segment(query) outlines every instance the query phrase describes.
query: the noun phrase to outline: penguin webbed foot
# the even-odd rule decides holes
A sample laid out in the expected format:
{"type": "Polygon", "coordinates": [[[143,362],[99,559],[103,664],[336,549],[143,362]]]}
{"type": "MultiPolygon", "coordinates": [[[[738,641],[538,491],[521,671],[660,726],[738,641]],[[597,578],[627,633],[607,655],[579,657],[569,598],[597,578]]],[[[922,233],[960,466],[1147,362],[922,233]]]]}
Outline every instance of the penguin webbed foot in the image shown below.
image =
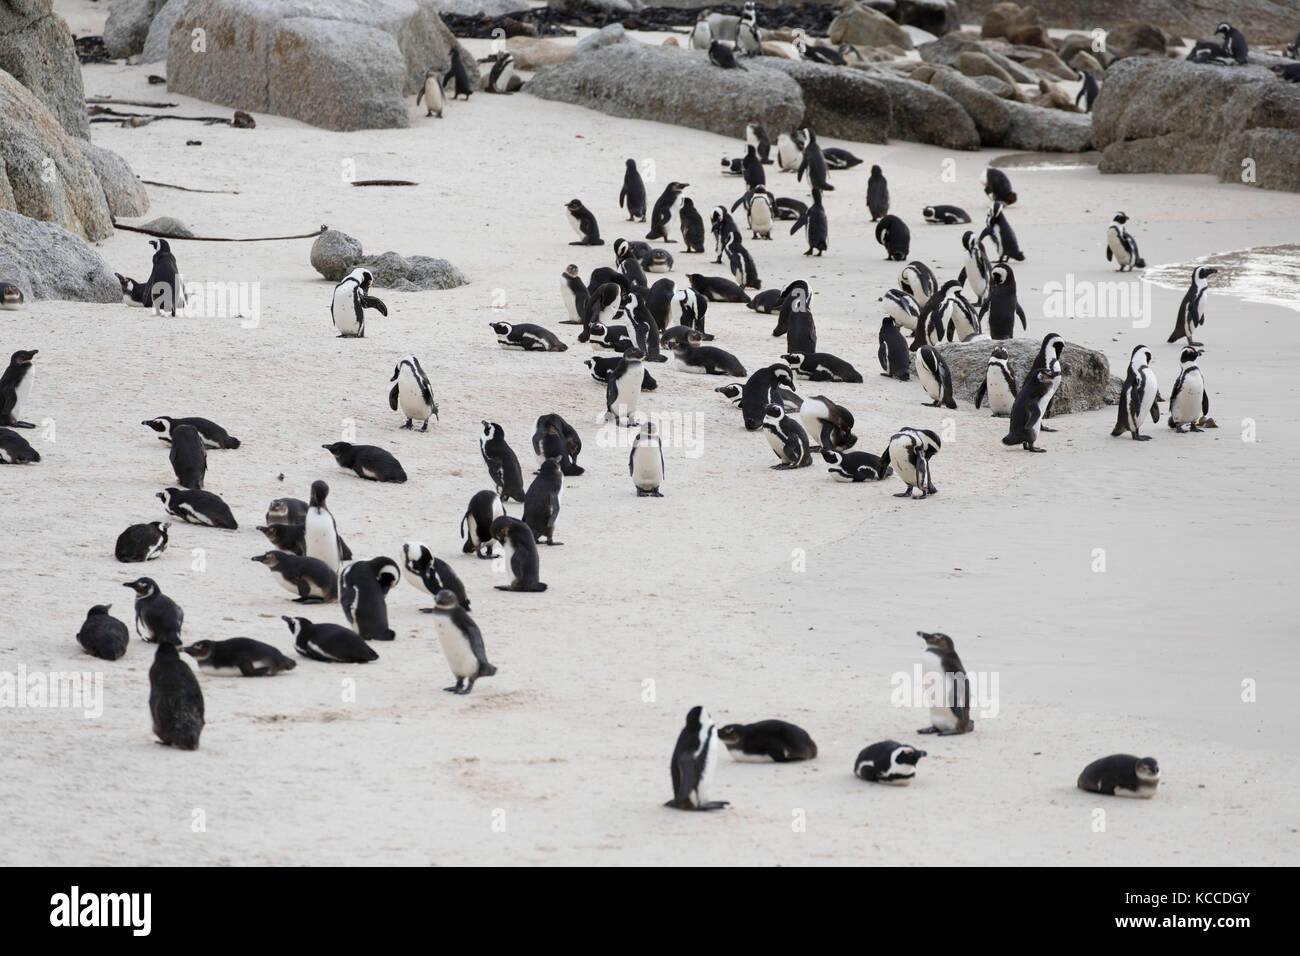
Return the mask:
{"type": "Polygon", "coordinates": [[[1031,442],[1024,443],[1025,450],[1036,453],[1046,453],[1047,450],[1042,448],[1037,447],[1031,442]]]}
{"type": "Polygon", "coordinates": [[[1151,440],[1151,436],[1147,435],[1142,435],[1135,431],[1132,436],[1133,440],[1138,441],[1147,441],[1151,440]]]}
{"type": "MultiPolygon", "coordinates": [[[[400,427],[400,429],[413,430],[413,422],[411,419],[407,419],[406,423],[400,427]]],[[[426,425],[427,428],[427,422],[426,425]]]]}
{"type": "Polygon", "coordinates": [[[702,804],[698,809],[701,811],[711,811],[724,809],[730,805],[728,801],[712,801],[702,804]]]}
{"type": "Polygon", "coordinates": [[[454,693],[458,694],[462,693],[461,688],[464,682],[463,679],[458,679],[455,685],[443,688],[444,692],[454,693]]]}
{"type": "Polygon", "coordinates": [[[1040,424],[1039,429],[1041,432],[1048,433],[1054,433],[1058,431],[1058,430],[1042,424],[1040,424]]]}
{"type": "Polygon", "coordinates": [[[930,727],[922,728],[917,731],[918,734],[935,734],[939,733],[938,727],[930,727]]]}

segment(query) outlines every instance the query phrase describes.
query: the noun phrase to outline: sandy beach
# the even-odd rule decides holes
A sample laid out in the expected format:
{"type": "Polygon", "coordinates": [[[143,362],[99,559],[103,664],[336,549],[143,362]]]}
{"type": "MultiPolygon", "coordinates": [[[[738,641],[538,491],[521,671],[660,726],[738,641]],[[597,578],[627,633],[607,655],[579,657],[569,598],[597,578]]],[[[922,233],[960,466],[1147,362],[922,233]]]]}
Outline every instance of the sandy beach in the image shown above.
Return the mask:
{"type": "MultiPolygon", "coordinates": [[[[562,268],[613,265],[612,240],[645,236],[617,207],[624,160],[653,165],[652,197],[678,179],[700,209],[739,198],[744,184],[721,173],[718,159],[743,152],[740,139],[609,116],[524,95],[476,95],[432,119],[411,100],[411,128],[337,134],[261,113],[254,131],[176,122],[131,129],[96,123],[92,141],[120,153],[142,179],[236,194],[151,188],[148,219],[170,214],[203,236],[288,235],[330,225],[360,239],[366,251],[447,257],[472,280],[450,292],[375,291],[389,306],[360,340],[336,339],[327,308],[332,288],[307,262],[311,242],[172,242],[187,282],[257,282],[258,315],[174,319],[123,306],[43,301],[0,315],[8,348],[40,349],[29,414],[42,463],[0,473],[5,544],[0,562],[0,670],[102,672],[102,716],[53,707],[0,710],[8,764],[0,796],[16,824],[0,852],[5,865],[481,865],[1294,865],[1300,862],[1300,751],[1289,710],[1300,671],[1289,593],[1294,584],[1300,335],[1295,306],[1209,292],[1202,364],[1218,429],[1177,435],[1161,421],[1146,444],[1110,437],[1114,408],[1058,418],[1040,456],[1001,446],[1006,420],[925,407],[922,386],[877,375],[878,300],[900,273],[875,242],[863,195],[871,163],[886,169],[895,211],[912,226],[912,253],[947,280],[961,268],[961,226],[924,225],[922,206],[950,202],[984,218],[980,172],[1002,152],[953,152],[899,140],[883,146],[827,140],[866,161],[831,178],[828,255],[808,260],[799,236],[749,243],[765,288],[808,280],[821,344],[864,372],[863,384],[800,385],[852,409],[861,449],[878,453],[902,425],[943,430],[933,499],[897,500],[900,482],[837,484],[821,464],[788,474],[713,387],[723,381],[656,366],[644,410],[684,429],[666,449],[664,499],[637,498],[626,471],[629,436],[597,423],[605,407],[559,297],[562,268]],[[402,542],[421,539],[458,571],[498,674],[457,698],[422,595],[404,581],[387,599],[395,640],[368,666],[307,662],[270,681],[201,677],[208,721],[196,754],[156,745],[147,708],[152,647],[134,638],[122,661],[95,661],[73,639],[90,605],[105,603],[131,623],[129,580],[146,573],[185,608],[184,641],[252,637],[294,654],[281,614],[345,623],[339,606],[299,608],[251,557],[270,547],[256,528],[273,497],[302,497],[323,477],[340,530],[358,557],[401,556],[402,542]],[[554,410],[580,429],[586,475],[567,481],[555,548],[541,550],[545,595],[494,592],[505,570],[460,553],[459,523],[470,495],[490,484],[476,445],[481,419],[502,423],[530,478],[533,420],[554,410]],[[112,542],[129,523],[167,519],[155,493],[174,482],[165,448],[140,421],[158,415],[211,417],[243,441],[239,450],[210,452],[207,482],[235,511],[237,532],[173,523],[169,551],[148,566],[116,563],[112,542]],[[721,724],[781,717],[807,729],[821,749],[816,761],[780,765],[720,762],[713,795],[733,805],[714,815],[668,811],[670,753],[687,711],[699,703],[721,724]],[[918,737],[928,711],[891,702],[891,690],[924,659],[917,630],[948,632],[969,669],[996,686],[996,704],[966,737],[918,737]],[[1158,757],[1162,783],[1152,801],[1111,800],[1075,789],[1081,768],[1116,751],[1158,757]],[[395,362],[418,355],[442,410],[426,434],[406,432],[386,401],[395,362]],[[891,737],[929,751],[907,789],[871,786],[851,775],[860,748],[891,737]],[[370,484],[338,469],[321,446],[351,433],[398,456],[411,478],[403,485],[370,484]],[[499,319],[548,325],[571,347],[563,354],[524,354],[499,348],[487,323],[499,319]],[[571,247],[563,205],[576,195],[598,216],[605,247],[571,247]],[[412,188],[354,188],[354,177],[413,179],[412,188]]],[[[1114,316],[1044,318],[1045,286],[1119,279],[1103,255],[1106,224],[1122,208],[1152,269],[1229,251],[1295,243],[1300,197],[1192,176],[1107,176],[1085,163],[1008,169],[1021,199],[1008,211],[1028,257],[1015,269],[1033,340],[1051,331],[1105,354],[1119,375],[1134,344],[1148,344],[1166,398],[1177,374],[1179,346],[1166,343],[1183,289],[1150,283],[1151,326],[1114,316]]],[[[709,330],[752,371],[780,359],[771,317],[721,303],[708,309],[709,330]]],[[[85,94],[175,101],[186,116],[229,112],[146,83],[155,66],[86,65],[85,94]]],[[[144,279],[151,259],[146,236],[120,231],[98,247],[116,271],[144,279]]],[[[673,279],[725,271],[676,247],[673,279]]],[[[75,33],[94,31],[95,4],[59,4],[75,33]]],[[[807,200],[806,185],[769,167],[774,192],[807,200]]]]}

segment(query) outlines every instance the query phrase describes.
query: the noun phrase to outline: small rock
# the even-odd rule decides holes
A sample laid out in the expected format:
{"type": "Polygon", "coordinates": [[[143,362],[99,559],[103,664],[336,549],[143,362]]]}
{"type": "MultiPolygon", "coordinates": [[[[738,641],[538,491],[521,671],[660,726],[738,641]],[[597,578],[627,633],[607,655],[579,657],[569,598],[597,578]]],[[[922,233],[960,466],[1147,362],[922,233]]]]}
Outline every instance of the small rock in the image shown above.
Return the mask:
{"type": "Polygon", "coordinates": [[[139,228],[149,230],[167,237],[186,238],[192,238],[195,234],[180,220],[174,217],[162,216],[141,224],[139,228]]]}
{"type": "Polygon", "coordinates": [[[311,265],[325,278],[331,281],[338,282],[352,270],[362,258],[363,253],[361,242],[338,230],[328,229],[314,240],[310,255],[311,265]]]}

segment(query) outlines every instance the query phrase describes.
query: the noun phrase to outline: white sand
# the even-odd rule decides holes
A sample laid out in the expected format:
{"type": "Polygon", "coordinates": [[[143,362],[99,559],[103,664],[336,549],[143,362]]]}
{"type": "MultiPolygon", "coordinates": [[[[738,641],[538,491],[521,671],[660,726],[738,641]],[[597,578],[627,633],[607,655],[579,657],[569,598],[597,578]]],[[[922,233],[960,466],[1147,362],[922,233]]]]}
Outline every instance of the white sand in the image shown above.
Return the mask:
{"type": "MultiPolygon", "coordinates": [[[[587,377],[572,326],[557,326],[570,352],[529,356],[499,349],[486,326],[499,288],[510,319],[554,324],[563,317],[557,278],[564,264],[610,265],[611,249],[571,248],[562,203],[578,195],[597,213],[606,240],[645,232],[620,223],[616,203],[624,158],[653,159],[660,183],[680,178],[703,210],[742,191],[717,169],[737,141],[520,97],[475,96],[432,121],[412,106],[412,129],[338,135],[262,114],[253,132],[167,121],[136,131],[95,124],[94,140],[123,154],[144,179],[240,191],[236,197],[150,189],[154,207],[207,235],[279,235],[332,224],[380,250],[450,257],[474,282],[449,293],[380,293],[391,309],[361,341],[335,339],[326,310],[331,286],[307,264],[309,243],[173,243],[188,281],[260,281],[262,320],[157,318],[119,305],[42,302],[0,317],[8,346],[41,349],[30,417],[56,423],[39,466],[3,469],[0,669],[102,671],[106,704],[99,720],[68,709],[0,711],[9,769],[0,780],[11,829],[0,862],[24,864],[682,864],[1244,864],[1300,862],[1293,687],[1300,677],[1293,622],[1297,326],[1293,311],[1210,295],[1203,362],[1219,431],[1175,436],[1161,422],[1149,444],[1110,438],[1113,409],[1063,418],[1035,456],[999,445],[1006,425],[964,406],[955,413],[924,408],[922,388],[876,375],[877,296],[895,284],[899,264],[884,262],[863,207],[867,166],[832,176],[829,255],[810,262],[797,238],[750,244],[766,286],[809,279],[823,348],[853,361],[866,383],[812,387],[854,410],[863,449],[879,452],[897,426],[956,427],[934,464],[939,496],[920,503],[891,498],[901,484],[837,485],[820,465],[789,475],[705,379],[658,366],[649,411],[699,417],[701,456],[669,448],[664,500],[635,498],[622,449],[597,444],[603,391],[587,377]],[[299,611],[251,556],[268,548],[255,527],[273,496],[305,496],[314,478],[331,481],[333,511],[357,556],[399,555],[403,540],[424,539],[463,576],[497,673],[464,699],[440,692],[450,679],[421,596],[405,582],[388,600],[396,640],[369,666],[329,666],[307,661],[273,681],[202,678],[209,719],[197,754],[155,745],[146,708],[152,648],[133,639],[125,660],[107,665],[82,655],[73,638],[89,605],[108,601],[129,622],[132,596],[120,583],[146,572],[186,608],[185,640],[250,636],[293,651],[280,615],[299,611]],[[457,526],[469,496],[487,484],[475,439],[480,418],[500,421],[523,462],[534,416],[554,409],[583,431],[586,475],[567,484],[556,547],[541,555],[546,595],[499,594],[491,564],[460,555],[457,526]],[[127,523],[166,517],[153,494],[172,481],[164,447],[139,421],[160,414],[210,416],[244,441],[240,450],[210,453],[208,487],[225,497],[242,525],[237,533],[173,525],[171,550],[147,567],[117,565],[111,546],[127,523]],[[700,702],[722,723],[782,716],[807,728],[821,748],[817,761],[781,766],[720,763],[715,792],[733,808],[704,816],[667,811],[669,755],[687,709],[700,702]],[[918,737],[927,713],[890,705],[890,677],[922,660],[918,629],[947,631],[970,670],[998,675],[1001,711],[964,738],[918,737]],[[1073,786],[1088,761],[1120,750],[1159,758],[1163,783],[1152,802],[1094,798],[1073,786]],[[415,352],[432,378],[443,416],[425,435],[404,432],[385,402],[394,361],[415,352]],[[359,438],[397,453],[412,479],[402,486],[369,484],[336,469],[322,448],[351,418],[359,438]],[[892,737],[930,750],[908,790],[866,785],[850,775],[859,748],[892,737]],[[410,177],[416,189],[353,189],[340,176],[348,158],[361,178],[410,177]],[[1245,679],[1258,680],[1258,704],[1240,702],[1245,679]],[[1240,440],[1244,418],[1257,422],[1258,443],[1240,440]],[[1091,571],[1095,548],[1106,549],[1107,572],[1091,571]],[[1096,807],[1108,811],[1106,832],[1092,831],[1096,807]],[[193,570],[191,549],[205,550],[206,571],[193,570]]],[[[1107,319],[1047,321],[1040,316],[1045,281],[1112,279],[1101,245],[1110,215],[1124,208],[1151,264],[1294,239],[1300,198],[1187,176],[1107,177],[1085,168],[1011,173],[1022,200],[1009,212],[1029,258],[1016,271],[1033,338],[1052,330],[1106,353],[1117,371],[1137,341],[1151,345],[1166,396],[1176,374],[1178,346],[1164,345],[1181,292],[1153,288],[1154,327],[1107,319]]],[[[983,217],[979,172],[991,157],[898,142],[886,147],[830,143],[885,166],[896,210],[913,226],[913,252],[948,278],[960,267],[960,228],[924,226],[920,206],[949,201],[983,217]],[[949,157],[958,181],[939,181],[949,157]]],[[[751,370],[778,358],[770,317],[714,305],[709,325],[751,370]]],[[[87,67],[86,93],[155,99],[145,67],[87,67]]],[[[113,267],[143,279],[150,259],[145,236],[121,232],[101,246],[113,267]]],[[[190,115],[228,111],[168,94],[190,115]]],[[[721,270],[684,256],[675,272],[721,270]]],[[[773,168],[779,194],[807,196],[773,168]]],[[[304,614],[342,623],[337,606],[304,614]]]]}

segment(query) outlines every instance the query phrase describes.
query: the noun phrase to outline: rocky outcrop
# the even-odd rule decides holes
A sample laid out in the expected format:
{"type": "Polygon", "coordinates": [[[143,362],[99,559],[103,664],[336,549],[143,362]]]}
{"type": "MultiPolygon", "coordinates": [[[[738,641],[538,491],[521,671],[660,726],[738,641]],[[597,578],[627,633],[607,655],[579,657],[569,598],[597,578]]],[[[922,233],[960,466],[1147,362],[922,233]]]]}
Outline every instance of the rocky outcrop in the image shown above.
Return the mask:
{"type": "Polygon", "coordinates": [[[1197,64],[1178,59],[1127,58],[1110,66],[1092,114],[1092,142],[1103,154],[1098,168],[1104,173],[1209,173],[1227,181],[1300,192],[1300,86],[1279,81],[1269,70],[1258,66],[1226,67],[1197,64]]]}
{"type": "MultiPolygon", "coordinates": [[[[1152,24],[1180,36],[1199,37],[1208,35],[1217,23],[1227,18],[1252,42],[1290,42],[1300,27],[1296,22],[1296,8],[1293,0],[1169,0],[1027,0],[1026,4],[1035,8],[1044,26],[1091,31],[1094,27],[1110,30],[1122,23],[1137,21],[1152,24]]],[[[996,6],[1000,5],[1000,0],[958,0],[963,22],[978,22],[996,6]]]]}
{"type": "Polygon", "coordinates": [[[844,10],[832,21],[828,33],[832,44],[848,43],[857,46],[875,47],[889,45],[894,45],[906,51],[914,47],[906,31],[884,14],[862,3],[856,3],[844,10]]]}
{"type": "MultiPolygon", "coordinates": [[[[992,61],[1013,81],[1019,83],[1035,82],[1037,78],[1029,73],[1008,57],[970,36],[963,34],[951,33],[932,43],[924,44],[917,48],[920,56],[925,61],[947,65],[960,69],[962,55],[977,54],[992,61]]],[[[975,60],[968,59],[968,63],[975,63],[975,60]]]]}
{"type": "Polygon", "coordinates": [[[149,207],[149,199],[146,190],[124,159],[112,151],[95,145],[88,141],[74,140],[83,155],[90,163],[100,182],[112,217],[134,218],[145,214],[149,207]]]}
{"type": "MultiPolygon", "coordinates": [[[[1110,375],[1109,362],[1104,354],[1068,342],[1062,355],[1062,378],[1052,404],[1051,417],[1098,409],[1114,403],[1123,382],[1110,375]]],[[[954,398],[960,403],[973,405],[975,395],[986,374],[989,353],[998,345],[1006,348],[1018,383],[1022,383],[1032,365],[1040,346],[1041,338],[1027,336],[1008,340],[982,340],[965,343],[951,343],[937,346],[952,373],[954,398]]]]}
{"type": "Polygon", "coordinates": [[[235,108],[289,116],[332,131],[409,126],[405,95],[416,93],[429,66],[447,69],[455,39],[438,16],[432,0],[370,0],[364,5],[345,0],[190,0],[171,28],[168,50],[168,81],[170,90],[235,108]]]}
{"type": "Polygon", "coordinates": [[[884,85],[863,71],[822,65],[814,63],[763,57],[750,62],[749,66],[779,70],[793,78],[799,84],[805,109],[802,125],[811,127],[820,136],[870,143],[886,143],[892,123],[891,96],[884,85]]]}
{"type": "Polygon", "coordinates": [[[109,11],[103,30],[104,43],[109,55],[115,58],[125,58],[139,54],[142,50],[152,22],[167,0],[108,0],[109,11]]]}
{"type": "Polygon", "coordinates": [[[82,148],[87,142],[69,135],[59,124],[52,113],[28,90],[7,73],[0,71],[0,207],[36,219],[51,222],[93,241],[106,238],[112,231],[109,203],[95,168],[82,148]]]}
{"type": "Polygon", "coordinates": [[[338,230],[326,230],[314,241],[310,254],[311,265],[325,278],[337,282],[355,268],[364,267],[372,272],[374,287],[404,291],[446,290],[466,284],[470,281],[460,270],[446,260],[425,256],[404,257],[391,251],[375,256],[364,256],[361,242],[338,230]]]}
{"type": "Polygon", "coordinates": [[[1076,153],[1089,149],[1092,138],[1092,122],[1087,114],[1012,102],[1006,102],[1010,120],[1006,134],[998,145],[1019,150],[1076,153]]]}
{"type": "Polygon", "coordinates": [[[89,138],[89,125],[84,106],[84,93],[81,70],[70,31],[65,21],[53,13],[51,0],[0,0],[0,70],[9,74],[44,104],[68,133],[81,138],[89,138]]]}
{"type": "Polygon", "coordinates": [[[1017,32],[1030,27],[1041,27],[1039,13],[1036,7],[1027,5],[1023,6],[1010,2],[998,2],[984,16],[981,23],[980,36],[986,38],[1010,38],[1017,32]]]}
{"type": "Polygon", "coordinates": [[[167,59],[170,34],[171,29],[189,4],[190,0],[166,0],[165,4],[159,9],[149,27],[140,55],[140,62],[145,63],[161,62],[167,59]]]}
{"type": "Polygon", "coordinates": [[[572,61],[543,69],[523,88],[539,98],[568,102],[616,116],[649,120],[706,130],[730,137],[742,136],[745,124],[756,119],[769,131],[793,127],[804,117],[805,105],[797,81],[775,69],[724,70],[710,65],[705,52],[649,45],[634,41],[604,47],[572,61]]]}
{"type": "Polygon", "coordinates": [[[957,0],[894,0],[892,12],[887,13],[901,25],[915,27],[936,37],[962,29],[957,0]]]}
{"type": "Polygon", "coordinates": [[[977,150],[981,143],[979,131],[969,113],[954,99],[927,84],[874,67],[869,74],[883,85],[890,95],[891,109],[890,137],[942,146],[949,149],[977,150]]]}
{"type": "Polygon", "coordinates": [[[122,301],[121,288],[111,268],[95,249],[80,237],[56,225],[36,220],[10,211],[0,210],[0,279],[15,283],[28,301],[44,299],[62,299],[108,303],[122,301]]]}
{"type": "Polygon", "coordinates": [[[1146,23],[1126,22],[1119,25],[1109,31],[1106,37],[1106,47],[1115,56],[1165,56],[1167,47],[1167,39],[1164,33],[1158,28],[1146,23]]]}
{"type": "Polygon", "coordinates": [[[516,55],[516,69],[531,72],[547,66],[574,60],[574,47],[551,39],[518,36],[509,38],[506,43],[507,49],[516,55]]]}

